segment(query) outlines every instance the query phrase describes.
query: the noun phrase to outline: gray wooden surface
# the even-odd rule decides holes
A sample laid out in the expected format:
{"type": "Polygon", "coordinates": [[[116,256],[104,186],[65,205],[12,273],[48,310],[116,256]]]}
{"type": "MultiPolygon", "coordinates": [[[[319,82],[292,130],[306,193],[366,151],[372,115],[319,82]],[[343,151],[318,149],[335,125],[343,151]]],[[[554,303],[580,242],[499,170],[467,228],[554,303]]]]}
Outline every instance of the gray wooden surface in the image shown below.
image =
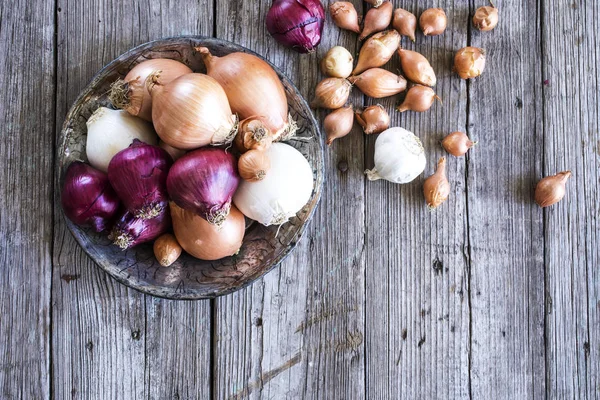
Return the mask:
{"type": "MultiPolygon", "coordinates": [[[[302,56],[280,47],[266,33],[264,19],[270,0],[193,1],[13,0],[0,3],[0,222],[0,399],[244,399],[309,399],[600,398],[600,172],[600,27],[598,18],[600,7],[596,1],[497,0],[502,20],[495,31],[483,34],[469,27],[470,15],[486,1],[394,0],[393,4],[417,13],[432,5],[446,9],[450,27],[442,37],[426,38],[419,34],[415,45],[403,39],[403,45],[427,55],[439,77],[436,90],[444,101],[425,114],[392,113],[393,123],[414,131],[422,139],[428,155],[426,174],[432,173],[437,158],[444,154],[437,142],[452,130],[463,130],[480,143],[465,159],[449,158],[450,200],[435,212],[427,211],[420,192],[424,176],[407,186],[365,181],[361,172],[372,164],[375,137],[365,137],[357,126],[349,137],[335,142],[327,152],[327,179],[322,201],[308,232],[294,252],[280,267],[243,291],[213,301],[177,302],[148,297],[114,282],[89,260],[67,231],[54,192],[54,143],[67,110],[81,89],[102,66],[135,45],[161,37],[185,34],[216,35],[256,50],[281,68],[309,100],[320,77],[316,64],[329,47],[340,44],[357,51],[356,35],[336,29],[329,19],[318,52],[302,56]],[[567,169],[573,172],[564,202],[543,211],[532,203],[533,188],[539,177],[567,169]],[[489,60],[484,76],[466,84],[451,73],[453,51],[469,44],[486,48],[489,60]]],[[[374,103],[355,90],[350,100],[357,107],[374,103]]],[[[397,98],[379,101],[391,111],[397,98]]],[[[398,69],[396,56],[387,67],[398,69]]],[[[362,13],[363,2],[352,1],[362,13]]]]}

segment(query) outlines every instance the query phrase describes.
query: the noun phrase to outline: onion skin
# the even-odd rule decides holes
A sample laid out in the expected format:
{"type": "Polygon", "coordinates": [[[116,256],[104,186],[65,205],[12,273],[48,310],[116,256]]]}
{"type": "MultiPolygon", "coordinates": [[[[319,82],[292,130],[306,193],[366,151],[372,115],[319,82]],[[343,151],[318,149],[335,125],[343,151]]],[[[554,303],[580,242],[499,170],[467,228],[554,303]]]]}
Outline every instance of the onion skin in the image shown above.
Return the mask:
{"type": "Polygon", "coordinates": [[[111,85],[111,89],[109,97],[113,105],[118,108],[125,110],[133,116],[137,116],[147,121],[152,122],[152,98],[145,84],[147,77],[156,71],[162,71],[161,76],[163,84],[166,84],[179,77],[185,74],[192,73],[191,69],[183,63],[170,59],[159,59],[161,58],[143,61],[130,70],[123,80],[118,80],[111,85]]]}
{"type": "Polygon", "coordinates": [[[153,245],[153,250],[156,258],[160,265],[164,267],[167,267],[173,264],[180,256],[182,252],[182,248],[179,244],[176,238],[173,234],[167,233],[157,238],[153,245]]]}
{"type": "Polygon", "coordinates": [[[436,36],[442,34],[445,30],[447,26],[447,17],[444,10],[440,8],[431,8],[424,11],[421,15],[419,19],[419,24],[422,31],[425,36],[436,36]]]}
{"type": "Polygon", "coordinates": [[[359,37],[359,40],[363,40],[371,34],[385,30],[390,24],[392,20],[393,6],[390,1],[385,1],[378,7],[371,8],[365,15],[363,29],[359,37]]]}
{"type": "Polygon", "coordinates": [[[195,257],[204,260],[215,260],[234,255],[238,252],[242,245],[245,229],[245,220],[243,214],[234,206],[231,207],[230,213],[219,228],[190,211],[185,210],[179,207],[175,204],[171,202],[171,214],[173,221],[173,229],[178,242],[186,252],[195,257]]]}
{"type": "Polygon", "coordinates": [[[401,37],[399,33],[395,30],[389,30],[377,33],[365,41],[359,53],[357,64],[351,75],[359,74],[370,68],[380,67],[389,61],[399,46],[401,37]]]}
{"type": "Polygon", "coordinates": [[[406,90],[407,82],[403,77],[381,68],[371,68],[360,74],[348,78],[349,82],[356,86],[367,96],[378,99],[395,95],[405,90],[406,90]]]}
{"type": "Polygon", "coordinates": [[[499,19],[498,9],[494,7],[490,6],[484,6],[477,9],[474,15],[473,20],[473,24],[478,30],[483,31],[488,31],[492,30],[498,25],[499,19]]]}
{"type": "Polygon", "coordinates": [[[566,183],[572,174],[571,171],[563,171],[556,175],[543,178],[536,186],[535,193],[535,202],[541,207],[548,207],[557,203],[563,199],[566,193],[566,183]]]}
{"type": "Polygon", "coordinates": [[[128,211],[121,215],[112,230],[109,238],[116,245],[123,250],[131,248],[143,243],[150,242],[169,230],[171,226],[171,219],[168,207],[157,216],[151,219],[144,219],[138,218],[128,211]]]}
{"type": "Polygon", "coordinates": [[[484,49],[473,47],[465,47],[457,52],[454,59],[454,69],[461,79],[470,79],[475,78],[481,75],[485,68],[485,55],[486,53],[484,49]]]}
{"type": "Polygon", "coordinates": [[[349,30],[356,33],[360,33],[360,27],[358,21],[358,15],[356,10],[353,4],[349,2],[345,1],[336,1],[330,5],[329,9],[331,17],[336,26],[342,29],[349,30]]]}
{"type": "Polygon", "coordinates": [[[251,54],[238,52],[229,54],[223,57],[213,56],[206,47],[199,47],[195,49],[200,52],[207,69],[207,74],[216,80],[222,87],[227,95],[232,110],[242,120],[253,117],[260,116],[273,135],[273,139],[277,140],[281,137],[292,137],[297,127],[289,116],[287,99],[283,85],[277,74],[269,64],[261,59],[251,54]]]}
{"type": "Polygon", "coordinates": [[[240,125],[234,143],[239,152],[243,154],[247,151],[252,150],[265,150],[269,148],[273,140],[273,136],[270,130],[266,126],[266,125],[260,117],[248,118],[240,122],[240,125]]]}
{"type": "Polygon", "coordinates": [[[437,82],[435,73],[428,60],[424,56],[417,52],[399,48],[398,53],[400,57],[401,65],[404,74],[409,81],[427,86],[435,86],[437,82]]]}
{"type": "Polygon", "coordinates": [[[240,182],[240,178],[237,169],[237,161],[233,155],[220,148],[205,147],[188,153],[175,162],[169,172],[167,179],[167,187],[170,197],[178,206],[194,212],[213,224],[220,225],[229,213],[232,198],[240,182]]]}
{"type": "Polygon", "coordinates": [[[471,141],[465,133],[456,131],[458,132],[453,132],[447,136],[442,140],[442,145],[447,152],[454,156],[459,157],[464,156],[476,143],[471,141]]]}
{"type": "Polygon", "coordinates": [[[325,17],[323,6],[319,0],[274,0],[266,16],[266,23],[267,29],[271,36],[284,46],[289,47],[300,53],[305,53],[314,52],[316,48],[320,43],[325,17]]]}
{"type": "Polygon", "coordinates": [[[400,106],[396,109],[401,112],[409,111],[424,112],[430,109],[436,99],[440,101],[442,100],[437,96],[432,88],[420,85],[415,85],[409,89],[403,102],[400,106]]]}
{"type": "Polygon", "coordinates": [[[438,207],[447,200],[450,194],[451,188],[446,175],[446,158],[443,157],[439,160],[436,172],[431,176],[425,180],[423,188],[425,198],[429,208],[434,209],[438,207]]]}
{"type": "Polygon", "coordinates": [[[408,37],[412,42],[415,42],[415,36],[417,24],[417,20],[415,15],[401,8],[399,8],[394,11],[393,18],[392,26],[400,35],[408,37]]]}
{"type": "Polygon", "coordinates": [[[112,222],[115,218],[119,208],[120,203],[119,199],[110,184],[107,175],[82,162],[77,161],[70,164],[65,175],[61,198],[61,204],[67,218],[77,225],[91,225],[96,232],[100,232],[111,226],[112,222]]]}
{"type": "Polygon", "coordinates": [[[345,105],[349,97],[352,87],[352,86],[348,80],[341,78],[326,78],[317,85],[315,92],[315,98],[311,104],[311,107],[316,108],[337,109],[345,105]]]}
{"type": "Polygon", "coordinates": [[[326,116],[324,120],[324,128],[327,138],[326,143],[329,147],[335,140],[344,137],[350,133],[352,129],[354,120],[354,114],[353,109],[351,106],[345,107],[335,110],[326,116]]]}
{"type": "Polygon", "coordinates": [[[147,219],[153,218],[160,214],[168,204],[168,196],[166,186],[166,181],[169,169],[173,163],[171,156],[162,148],[146,144],[136,139],[129,147],[116,154],[108,165],[108,177],[112,186],[127,209],[138,218],[147,219]]]}
{"type": "Polygon", "coordinates": [[[365,134],[378,134],[388,129],[390,124],[390,116],[382,105],[378,104],[367,107],[361,113],[357,112],[355,114],[356,119],[363,129],[365,134]]]}
{"type": "Polygon", "coordinates": [[[241,155],[238,161],[238,170],[241,178],[250,182],[259,181],[264,179],[270,167],[270,161],[264,151],[258,150],[250,150],[241,155]]]}

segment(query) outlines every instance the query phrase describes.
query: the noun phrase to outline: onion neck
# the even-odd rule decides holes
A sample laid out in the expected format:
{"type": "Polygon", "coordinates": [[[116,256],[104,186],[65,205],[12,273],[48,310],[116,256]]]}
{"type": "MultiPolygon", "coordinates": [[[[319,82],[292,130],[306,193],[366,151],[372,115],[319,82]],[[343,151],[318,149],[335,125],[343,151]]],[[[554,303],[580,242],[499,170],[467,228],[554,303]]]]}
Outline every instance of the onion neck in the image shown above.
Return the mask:
{"type": "Polygon", "coordinates": [[[162,72],[162,70],[157,70],[148,75],[145,82],[146,87],[149,93],[152,95],[154,90],[158,87],[163,87],[163,85],[160,81],[160,76],[162,72]]]}
{"type": "Polygon", "coordinates": [[[199,52],[207,69],[207,72],[211,69],[214,64],[215,59],[219,57],[217,57],[212,55],[210,51],[207,47],[199,46],[200,47],[195,47],[195,50],[199,52]]]}
{"type": "Polygon", "coordinates": [[[236,136],[238,131],[239,123],[239,119],[237,115],[233,114],[231,118],[232,120],[232,126],[222,126],[215,132],[211,141],[211,145],[218,146],[223,145],[231,143],[236,136]]]}
{"type": "Polygon", "coordinates": [[[383,178],[383,177],[380,176],[377,170],[375,168],[371,170],[366,170],[365,173],[367,176],[368,180],[373,181],[379,180],[383,178]]]}
{"type": "Polygon", "coordinates": [[[120,109],[127,109],[130,104],[130,91],[129,82],[121,79],[118,79],[110,86],[109,99],[114,106],[120,109]]]}

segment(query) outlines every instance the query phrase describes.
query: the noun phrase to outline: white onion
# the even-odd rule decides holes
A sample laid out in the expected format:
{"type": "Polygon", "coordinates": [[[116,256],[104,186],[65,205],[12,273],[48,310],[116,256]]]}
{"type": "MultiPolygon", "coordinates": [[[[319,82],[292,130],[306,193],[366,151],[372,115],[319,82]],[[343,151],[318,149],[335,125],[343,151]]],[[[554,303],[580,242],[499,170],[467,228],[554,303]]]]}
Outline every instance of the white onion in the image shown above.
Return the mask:
{"type": "Polygon", "coordinates": [[[104,172],[107,172],[108,164],[115,154],[128,147],[135,138],[147,144],[156,145],[158,138],[151,124],[137,117],[130,115],[126,110],[114,110],[104,107],[99,107],[87,121],[87,135],[86,152],[88,160],[92,166],[104,172]]]}
{"type": "Polygon", "coordinates": [[[242,181],[235,194],[233,200],[235,205],[244,215],[261,223],[266,226],[283,224],[298,212],[309,200],[313,190],[313,174],[309,163],[299,151],[284,143],[275,143],[266,151],[271,163],[271,168],[263,180],[254,182],[242,181]]]}
{"type": "Polygon", "coordinates": [[[407,183],[413,180],[424,171],[426,160],[423,147],[420,140],[411,132],[405,129],[398,127],[388,129],[380,134],[375,143],[375,169],[364,171],[369,180],[385,179],[394,183],[407,183]]]}

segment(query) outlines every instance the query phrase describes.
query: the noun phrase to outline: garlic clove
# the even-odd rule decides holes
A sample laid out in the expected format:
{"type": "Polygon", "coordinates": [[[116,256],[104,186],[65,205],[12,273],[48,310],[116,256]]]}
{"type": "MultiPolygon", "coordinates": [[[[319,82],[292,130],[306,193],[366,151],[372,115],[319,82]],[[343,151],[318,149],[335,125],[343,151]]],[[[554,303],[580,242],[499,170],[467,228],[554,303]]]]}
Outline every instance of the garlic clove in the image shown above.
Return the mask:
{"type": "Polygon", "coordinates": [[[557,203],[563,199],[566,193],[566,184],[572,173],[569,171],[563,171],[556,175],[543,178],[536,186],[535,193],[535,202],[541,207],[548,207],[557,203]]]}
{"type": "Polygon", "coordinates": [[[324,129],[327,137],[326,144],[331,145],[334,140],[347,136],[351,131],[353,126],[354,114],[352,106],[348,106],[335,110],[325,117],[324,124],[324,129]]]}
{"type": "Polygon", "coordinates": [[[425,36],[434,36],[442,34],[445,30],[447,25],[447,18],[446,14],[444,10],[440,8],[431,8],[424,11],[421,15],[419,19],[419,25],[422,31],[425,36]]]}

